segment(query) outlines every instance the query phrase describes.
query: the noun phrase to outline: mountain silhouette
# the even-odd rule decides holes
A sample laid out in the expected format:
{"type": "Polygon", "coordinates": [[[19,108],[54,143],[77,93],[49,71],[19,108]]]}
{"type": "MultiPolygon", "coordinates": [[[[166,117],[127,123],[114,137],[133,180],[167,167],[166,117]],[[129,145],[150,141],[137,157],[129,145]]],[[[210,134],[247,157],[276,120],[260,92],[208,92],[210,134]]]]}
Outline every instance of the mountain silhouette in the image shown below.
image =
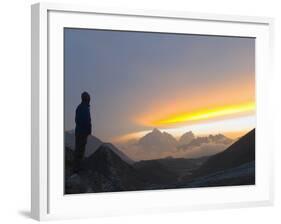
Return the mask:
{"type": "Polygon", "coordinates": [[[140,146],[144,149],[151,150],[159,150],[161,151],[170,150],[175,147],[176,147],[178,143],[176,139],[170,134],[166,132],[162,132],[159,130],[155,128],[153,131],[147,134],[141,138],[139,139],[138,144],[140,146]]]}
{"type": "Polygon", "coordinates": [[[96,192],[99,191],[114,191],[131,190],[135,190],[144,185],[143,184],[140,176],[137,172],[131,165],[126,162],[112,149],[114,147],[110,144],[105,143],[100,146],[93,155],[92,155],[87,159],[85,167],[91,174],[93,181],[92,182],[96,192]]]}
{"type": "Polygon", "coordinates": [[[111,144],[103,143],[94,153],[83,161],[82,171],[69,177],[66,186],[66,192],[69,193],[97,192],[105,192],[124,191],[137,190],[144,187],[144,182],[140,174],[128,163],[122,159],[120,155],[116,152],[116,148],[111,144]],[[78,178],[71,178],[76,175],[78,178]]]}
{"type": "Polygon", "coordinates": [[[178,144],[180,145],[176,148],[183,150],[189,150],[199,146],[203,144],[215,144],[228,145],[233,142],[233,140],[221,134],[216,134],[218,135],[212,135],[200,137],[197,137],[190,140],[189,143],[185,144],[178,144]]]}
{"type": "Polygon", "coordinates": [[[134,161],[130,158],[124,153],[115,146],[113,144],[109,143],[103,143],[101,146],[105,147],[106,145],[106,148],[110,149],[119,156],[122,160],[131,165],[135,163],[135,161],[134,161]]]}
{"type": "Polygon", "coordinates": [[[195,140],[195,136],[193,132],[191,131],[184,133],[179,139],[179,145],[186,145],[190,143],[194,138],[195,140]]]}
{"type": "Polygon", "coordinates": [[[209,173],[236,167],[241,165],[247,163],[251,162],[255,160],[255,129],[253,129],[253,130],[246,134],[224,151],[217,154],[209,158],[206,162],[198,171],[201,174],[205,173],[209,173]]]}
{"type": "Polygon", "coordinates": [[[208,136],[209,140],[212,142],[216,143],[229,144],[233,142],[233,140],[229,138],[222,134],[219,134],[213,135],[212,134],[208,136]]]}
{"type": "MultiPolygon", "coordinates": [[[[103,144],[104,144],[100,139],[92,135],[89,135],[87,139],[86,149],[85,153],[85,157],[89,157],[91,155],[103,144]]],[[[74,150],[75,148],[75,136],[74,131],[68,131],[70,132],[65,132],[65,145],[70,149],[74,150]]],[[[116,148],[113,144],[107,143],[107,146],[113,150],[116,153],[125,161],[130,164],[133,164],[134,162],[133,160],[126,155],[120,150],[116,148]]]]}
{"type": "MultiPolygon", "coordinates": [[[[103,142],[99,139],[96,137],[92,135],[89,135],[87,139],[86,149],[85,153],[85,157],[87,157],[94,153],[103,142]]],[[[75,133],[72,129],[72,131],[69,131],[65,132],[65,146],[73,150],[75,149],[75,133]]]]}
{"type": "Polygon", "coordinates": [[[168,156],[171,156],[175,158],[196,158],[213,155],[226,149],[233,141],[233,140],[221,134],[212,135],[206,136],[200,137],[202,136],[197,137],[190,131],[183,134],[178,140],[170,134],[166,132],[162,132],[156,128],[138,140],[137,144],[130,145],[125,145],[126,151],[130,153],[130,147],[136,149],[137,149],[134,154],[134,159],[139,160],[137,159],[143,160],[164,158],[168,156]]]}
{"type": "Polygon", "coordinates": [[[182,182],[176,187],[199,187],[222,186],[247,185],[255,184],[255,128],[230,146],[224,151],[209,157],[203,165],[198,169],[194,171],[192,175],[186,176],[182,178],[182,182]]]}
{"type": "MultiPolygon", "coordinates": [[[[164,189],[182,188],[243,185],[255,184],[255,128],[247,134],[231,145],[224,151],[208,157],[203,157],[195,159],[176,158],[168,157],[170,158],[139,161],[133,161],[116,147],[110,143],[103,143],[90,155],[83,160],[81,166],[81,170],[77,173],[73,173],[74,150],[65,146],[65,193],[70,194],[80,193],[101,192],[132,191],[141,190],[164,189]]],[[[167,135],[157,130],[154,130],[151,137],[167,135]]],[[[220,140],[225,139],[220,136],[212,137],[216,140],[220,140]]]]}

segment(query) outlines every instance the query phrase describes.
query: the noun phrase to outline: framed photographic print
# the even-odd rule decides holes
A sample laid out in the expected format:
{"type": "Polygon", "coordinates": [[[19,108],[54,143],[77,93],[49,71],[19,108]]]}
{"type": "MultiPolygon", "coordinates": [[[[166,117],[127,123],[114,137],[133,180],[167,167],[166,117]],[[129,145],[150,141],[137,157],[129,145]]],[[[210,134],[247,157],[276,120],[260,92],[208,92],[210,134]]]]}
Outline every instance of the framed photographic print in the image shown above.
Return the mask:
{"type": "Polygon", "coordinates": [[[273,204],[272,139],[271,133],[273,122],[271,118],[271,57],[273,20],[269,18],[248,17],[179,12],[98,9],[86,6],[62,5],[42,3],[32,5],[32,204],[32,217],[39,220],[66,218],[105,216],[211,208],[256,206],[273,204]]]}

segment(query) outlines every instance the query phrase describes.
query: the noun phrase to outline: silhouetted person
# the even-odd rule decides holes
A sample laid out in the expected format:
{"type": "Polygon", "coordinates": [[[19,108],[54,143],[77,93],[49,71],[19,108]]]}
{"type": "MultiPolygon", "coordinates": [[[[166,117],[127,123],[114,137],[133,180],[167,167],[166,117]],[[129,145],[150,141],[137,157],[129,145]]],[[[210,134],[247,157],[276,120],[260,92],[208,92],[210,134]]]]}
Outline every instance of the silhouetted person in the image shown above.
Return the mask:
{"type": "Polygon", "coordinates": [[[75,151],[74,168],[74,172],[78,172],[80,170],[81,166],[81,162],[83,159],[85,151],[87,140],[88,135],[90,135],[92,130],[90,111],[90,95],[86,92],[82,92],[81,97],[82,102],[78,105],[76,109],[75,120],[76,125],[75,130],[75,151]]]}

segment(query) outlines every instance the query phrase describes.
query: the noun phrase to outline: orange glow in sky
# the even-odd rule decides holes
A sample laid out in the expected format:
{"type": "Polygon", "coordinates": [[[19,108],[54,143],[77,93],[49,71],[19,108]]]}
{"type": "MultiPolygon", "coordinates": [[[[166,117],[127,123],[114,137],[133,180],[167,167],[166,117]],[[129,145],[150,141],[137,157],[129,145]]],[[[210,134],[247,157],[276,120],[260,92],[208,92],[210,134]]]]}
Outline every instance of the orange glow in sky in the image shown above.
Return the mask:
{"type": "Polygon", "coordinates": [[[232,116],[244,114],[253,112],[255,109],[255,103],[253,102],[248,102],[248,103],[233,105],[228,105],[214,108],[210,108],[193,111],[191,112],[181,113],[170,115],[164,118],[151,121],[151,125],[158,127],[156,126],[170,125],[184,123],[189,122],[206,120],[228,116],[232,116]]]}
{"type": "MultiPolygon", "coordinates": [[[[234,139],[242,136],[251,130],[255,127],[255,117],[252,113],[252,115],[248,115],[234,118],[228,118],[219,120],[211,121],[206,121],[200,122],[195,124],[185,125],[169,128],[159,128],[159,130],[163,132],[163,131],[167,132],[177,138],[178,138],[183,134],[189,131],[193,131],[195,135],[200,136],[206,136],[210,134],[223,134],[230,138],[234,139]]],[[[138,139],[151,132],[151,129],[147,129],[142,131],[129,133],[111,140],[114,142],[119,143],[125,142],[130,140],[134,140],[138,139]]]]}
{"type": "Polygon", "coordinates": [[[180,137],[184,133],[191,130],[196,132],[196,134],[201,135],[215,134],[222,133],[229,137],[234,139],[241,136],[246,133],[254,127],[255,102],[251,101],[250,102],[230,105],[219,106],[202,109],[193,110],[185,113],[176,113],[164,116],[159,120],[159,114],[156,113],[154,119],[151,117],[146,117],[146,119],[142,119],[142,124],[150,128],[143,127],[145,130],[126,134],[122,136],[119,136],[112,141],[121,142],[139,138],[150,132],[152,128],[159,128],[160,130],[168,132],[176,137],[180,137]]]}

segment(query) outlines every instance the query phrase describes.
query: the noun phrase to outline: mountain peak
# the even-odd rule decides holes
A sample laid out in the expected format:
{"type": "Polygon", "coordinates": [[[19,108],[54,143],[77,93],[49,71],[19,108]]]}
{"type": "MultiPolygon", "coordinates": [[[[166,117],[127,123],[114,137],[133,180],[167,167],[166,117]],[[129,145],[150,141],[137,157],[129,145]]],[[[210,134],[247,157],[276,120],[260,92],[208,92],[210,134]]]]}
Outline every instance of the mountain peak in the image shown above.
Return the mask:
{"type": "Polygon", "coordinates": [[[195,137],[194,133],[191,131],[187,131],[189,132],[186,132],[180,137],[189,136],[195,137]]]}
{"type": "Polygon", "coordinates": [[[111,148],[111,144],[107,143],[102,143],[104,144],[101,144],[95,152],[94,154],[97,154],[102,152],[105,153],[105,152],[108,153],[113,153],[113,150],[111,148]]]}
{"type": "Polygon", "coordinates": [[[229,144],[233,142],[233,140],[229,138],[224,135],[219,133],[219,134],[212,135],[212,134],[207,137],[213,142],[220,143],[229,144]]]}
{"type": "Polygon", "coordinates": [[[138,144],[147,150],[156,150],[160,149],[161,151],[170,150],[177,146],[177,140],[170,134],[166,132],[161,132],[159,129],[155,128],[153,130],[141,138],[139,139],[138,144]]]}
{"type": "Polygon", "coordinates": [[[135,162],[125,154],[115,146],[111,143],[103,143],[96,151],[95,153],[102,153],[110,155],[110,154],[114,154],[122,159],[122,160],[131,165],[135,162]]]}
{"type": "Polygon", "coordinates": [[[152,133],[161,133],[161,131],[159,129],[155,128],[152,130],[152,133]]]}
{"type": "Polygon", "coordinates": [[[180,137],[179,142],[180,145],[189,144],[191,141],[195,139],[195,136],[193,132],[191,131],[189,131],[185,133],[180,137]]]}
{"type": "Polygon", "coordinates": [[[92,167],[93,163],[92,165],[93,162],[97,163],[101,163],[101,162],[109,164],[110,163],[114,163],[114,161],[118,161],[119,164],[122,160],[123,163],[127,163],[121,157],[118,152],[113,149],[111,144],[107,143],[102,143],[104,144],[100,145],[98,149],[89,157],[88,162],[89,160],[92,167]]]}
{"type": "MultiPolygon", "coordinates": [[[[87,139],[86,149],[85,153],[85,157],[88,157],[94,153],[99,146],[103,143],[100,139],[95,136],[91,135],[89,135],[87,139]]],[[[75,149],[75,131],[73,130],[69,131],[66,131],[65,134],[65,145],[73,150],[75,149]]]]}
{"type": "Polygon", "coordinates": [[[127,190],[136,190],[143,187],[144,185],[141,178],[139,178],[139,175],[133,167],[133,166],[125,161],[120,154],[120,151],[115,146],[110,143],[103,143],[90,157],[86,159],[84,167],[87,172],[84,173],[82,177],[85,179],[85,184],[88,185],[90,181],[91,192],[109,192],[127,190]]]}

